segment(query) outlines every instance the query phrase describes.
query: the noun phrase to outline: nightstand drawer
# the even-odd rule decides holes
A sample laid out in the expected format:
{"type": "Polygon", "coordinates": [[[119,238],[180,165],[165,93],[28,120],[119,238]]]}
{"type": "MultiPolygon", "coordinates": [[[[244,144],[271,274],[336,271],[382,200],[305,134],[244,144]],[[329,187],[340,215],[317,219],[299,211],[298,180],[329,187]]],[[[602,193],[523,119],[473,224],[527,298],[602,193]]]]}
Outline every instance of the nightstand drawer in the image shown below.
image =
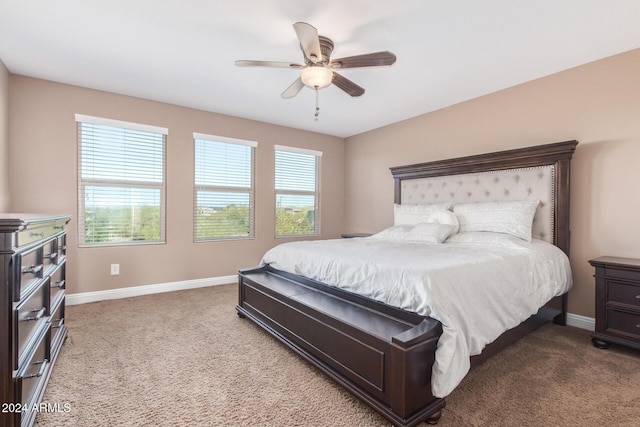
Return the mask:
{"type": "Polygon", "coordinates": [[[608,281],[608,303],[624,304],[640,310],[640,286],[638,285],[624,283],[613,281],[608,281]]]}
{"type": "Polygon", "coordinates": [[[616,266],[607,266],[605,270],[606,278],[612,278],[623,279],[633,281],[640,281],[640,272],[627,269],[616,266]]]}
{"type": "Polygon", "coordinates": [[[607,310],[607,319],[606,332],[609,334],[614,334],[626,338],[636,340],[640,342],[640,313],[632,313],[609,309],[611,310],[607,310]]]}

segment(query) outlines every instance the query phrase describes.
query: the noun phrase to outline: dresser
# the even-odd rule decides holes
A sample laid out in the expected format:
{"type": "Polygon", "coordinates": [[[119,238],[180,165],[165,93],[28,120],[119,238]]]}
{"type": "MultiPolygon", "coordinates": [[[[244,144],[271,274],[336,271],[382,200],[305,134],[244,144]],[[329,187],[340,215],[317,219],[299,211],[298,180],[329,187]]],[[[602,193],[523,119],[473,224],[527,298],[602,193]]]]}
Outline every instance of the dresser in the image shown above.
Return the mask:
{"type": "Polygon", "coordinates": [[[2,265],[0,271],[0,349],[0,426],[29,426],[34,423],[37,413],[48,410],[57,410],[54,405],[41,401],[55,362],[68,331],[64,323],[65,301],[66,231],[69,215],[58,215],[0,214],[0,257],[2,265]]]}
{"type": "Polygon", "coordinates": [[[600,348],[607,348],[610,343],[625,345],[640,350],[640,260],[636,259],[612,257],[607,256],[588,261],[595,267],[596,319],[595,331],[591,334],[593,344],[600,348]]]}

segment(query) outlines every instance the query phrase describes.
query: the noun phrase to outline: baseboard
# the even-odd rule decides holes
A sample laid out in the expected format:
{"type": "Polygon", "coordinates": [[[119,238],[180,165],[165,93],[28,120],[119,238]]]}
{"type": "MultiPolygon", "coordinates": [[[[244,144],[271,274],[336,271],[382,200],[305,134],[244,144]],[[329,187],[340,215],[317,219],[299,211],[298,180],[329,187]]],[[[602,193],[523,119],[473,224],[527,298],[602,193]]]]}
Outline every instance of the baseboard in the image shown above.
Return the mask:
{"type": "Polygon", "coordinates": [[[66,295],[66,305],[74,305],[107,300],[125,298],[167,292],[213,286],[233,283],[237,282],[237,275],[224,276],[175,282],[164,283],[131,287],[109,290],[69,294],[66,295]]]}
{"type": "Polygon", "coordinates": [[[567,315],[567,325],[591,331],[595,331],[595,319],[590,317],[569,313],[567,315]]]}
{"type": "MultiPolygon", "coordinates": [[[[190,289],[234,283],[238,280],[236,275],[224,276],[175,282],[130,287],[110,290],[80,293],[70,294],[66,294],[66,305],[74,305],[113,299],[118,299],[173,291],[190,289]]],[[[595,319],[590,317],[569,313],[567,315],[567,325],[591,331],[595,331],[595,319]]]]}

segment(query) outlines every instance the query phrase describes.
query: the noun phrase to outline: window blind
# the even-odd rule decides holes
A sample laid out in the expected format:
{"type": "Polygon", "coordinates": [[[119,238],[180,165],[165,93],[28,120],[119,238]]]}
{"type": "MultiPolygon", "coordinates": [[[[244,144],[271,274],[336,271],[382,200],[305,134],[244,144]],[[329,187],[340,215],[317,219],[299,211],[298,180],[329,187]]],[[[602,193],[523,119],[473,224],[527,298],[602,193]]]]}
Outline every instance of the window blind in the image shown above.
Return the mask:
{"type": "Polygon", "coordinates": [[[319,235],[319,165],[322,154],[321,152],[277,145],[275,149],[275,190],[276,220],[275,231],[276,237],[311,235],[319,235]]]}
{"type": "Polygon", "coordinates": [[[78,221],[80,246],[93,246],[127,244],[165,243],[165,150],[167,129],[113,120],[77,115],[78,143],[78,221]]]}
{"type": "Polygon", "coordinates": [[[254,153],[257,142],[194,133],[194,241],[245,239],[254,238],[254,153]]]}

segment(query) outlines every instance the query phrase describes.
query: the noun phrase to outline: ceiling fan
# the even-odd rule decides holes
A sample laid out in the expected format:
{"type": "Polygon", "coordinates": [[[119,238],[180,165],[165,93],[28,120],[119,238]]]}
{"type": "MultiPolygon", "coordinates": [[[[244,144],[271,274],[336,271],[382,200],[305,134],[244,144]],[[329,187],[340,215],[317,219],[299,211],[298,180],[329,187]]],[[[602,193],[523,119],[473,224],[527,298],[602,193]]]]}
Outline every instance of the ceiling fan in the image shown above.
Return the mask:
{"type": "Polygon", "coordinates": [[[363,88],[335,71],[341,69],[382,66],[392,65],[396,60],[396,56],[392,52],[383,51],[347,57],[331,60],[330,56],[334,48],[333,40],[323,36],[319,36],[316,28],[306,22],[297,22],[293,26],[298,38],[304,57],[304,65],[296,63],[273,61],[239,60],[234,62],[236,66],[247,67],[255,66],[300,69],[300,76],[281,94],[281,98],[288,99],[294,97],[306,86],[316,91],[316,118],[318,114],[317,95],[318,90],[333,84],[348,94],[353,97],[361,96],[365,92],[363,88]]]}

